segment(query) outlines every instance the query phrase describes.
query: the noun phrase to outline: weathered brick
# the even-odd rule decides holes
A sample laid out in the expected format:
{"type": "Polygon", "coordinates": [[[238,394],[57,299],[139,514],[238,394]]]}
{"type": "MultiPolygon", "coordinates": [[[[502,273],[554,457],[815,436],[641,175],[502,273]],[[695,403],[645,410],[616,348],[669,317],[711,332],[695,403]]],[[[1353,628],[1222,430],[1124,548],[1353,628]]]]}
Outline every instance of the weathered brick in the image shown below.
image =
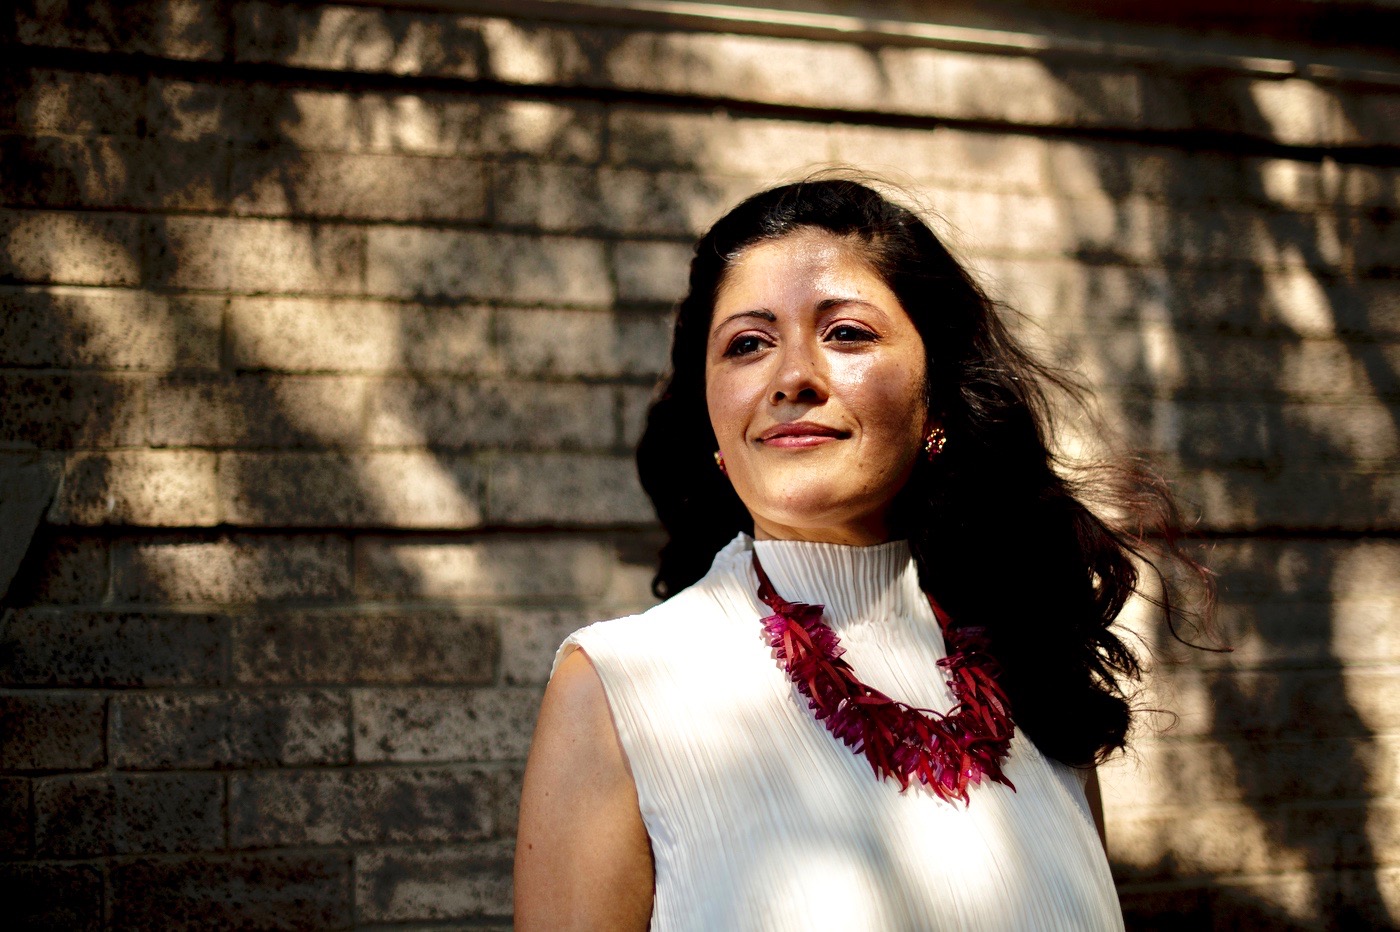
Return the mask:
{"type": "Polygon", "coordinates": [[[620,442],[624,448],[635,449],[645,429],[647,417],[651,406],[657,394],[656,390],[649,388],[639,388],[625,387],[618,389],[620,430],[621,434],[620,442]]]}
{"type": "Polygon", "coordinates": [[[0,199],[10,205],[61,208],[105,208],[141,206],[140,187],[136,177],[139,143],[136,139],[117,137],[78,138],[45,135],[41,136],[11,136],[0,139],[0,156],[7,169],[0,179],[0,199]]]}
{"type": "Polygon", "coordinates": [[[1208,890],[1198,887],[1184,887],[1176,886],[1164,889],[1158,886],[1136,887],[1131,884],[1120,883],[1117,891],[1126,926],[1138,932],[1181,932],[1210,927],[1208,890]]]}
{"type": "Polygon", "coordinates": [[[1197,110],[1197,118],[1204,125],[1229,131],[1250,133],[1290,145],[1331,145],[1348,142],[1341,99],[1333,88],[1302,78],[1277,78],[1229,77],[1216,84],[1216,100],[1197,110]]]}
{"type": "Polygon", "coordinates": [[[767,179],[795,175],[838,158],[833,128],[822,124],[645,109],[619,108],[609,113],[608,162],[698,169],[720,175],[767,179]]]}
{"type": "Polygon", "coordinates": [[[648,524],[654,520],[654,513],[636,478],[633,458],[580,455],[538,454],[495,459],[491,464],[488,482],[487,514],[491,523],[557,526],[576,525],[648,524]]]}
{"type": "Polygon", "coordinates": [[[0,851],[6,852],[6,858],[26,859],[33,855],[33,839],[31,808],[31,780],[20,777],[0,777],[0,851]]]}
{"type": "Polygon", "coordinates": [[[1274,528],[1371,530],[1393,528],[1400,524],[1400,474],[1392,472],[1361,472],[1347,469],[1291,466],[1277,471],[1270,470],[1218,468],[1182,471],[1177,495],[1199,511],[1206,527],[1222,529],[1274,528]]]}
{"type": "Polygon", "coordinates": [[[51,695],[36,693],[11,693],[0,697],[0,770],[82,770],[101,766],[105,760],[104,733],[106,716],[103,697],[88,695],[51,695]]]}
{"type": "MultiPolygon", "coordinates": [[[[607,43],[608,53],[602,60],[606,80],[621,88],[752,100],[789,105],[860,109],[885,109],[896,89],[882,72],[883,63],[856,45],[759,36],[701,32],[661,32],[637,31],[619,34],[603,32],[593,41],[607,43]]],[[[541,30],[522,30],[507,44],[504,28],[488,33],[488,42],[517,53],[510,60],[514,71],[522,44],[541,52],[541,30]]],[[[543,80],[568,80],[571,76],[555,74],[543,80]]],[[[540,79],[533,74],[515,80],[540,79]]],[[[558,40],[546,46],[553,52],[558,40]]],[[[587,72],[574,79],[588,79],[587,72]]]]}
{"type": "Polygon", "coordinates": [[[562,26],[546,23],[521,23],[502,18],[482,20],[480,27],[484,47],[483,66],[485,75],[493,79],[519,84],[541,84],[596,83],[602,78],[599,60],[602,45],[616,41],[621,34],[618,30],[577,25],[562,26]],[[596,49],[591,55],[587,49],[588,45],[596,49]]]}
{"type": "Polygon", "coordinates": [[[884,81],[883,109],[963,119],[992,120],[1034,125],[1090,125],[1133,126],[1141,122],[1142,92],[1137,75],[1128,71],[1080,69],[1057,65],[1052,67],[1037,59],[922,48],[886,47],[875,56],[884,81]]]}
{"type": "Polygon", "coordinates": [[[1400,172],[1393,168],[1352,165],[1348,166],[1337,166],[1337,172],[1341,174],[1340,193],[1335,197],[1350,205],[1360,207],[1376,207],[1396,203],[1400,192],[1400,172]]]}
{"type": "Polygon", "coordinates": [[[223,778],[212,774],[146,775],[96,774],[37,779],[34,787],[35,845],[40,857],[67,858],[218,849],[223,843],[223,778]]]}
{"type": "MultiPolygon", "coordinates": [[[[1343,593],[1333,598],[1237,595],[1227,590],[1218,605],[1215,623],[1235,652],[1228,658],[1219,658],[1219,667],[1303,665],[1325,655],[1345,663],[1400,662],[1400,640],[1386,621],[1400,611],[1400,596],[1343,593]]],[[[1210,659],[1191,656],[1191,651],[1166,648],[1168,654],[1199,666],[1218,666],[1210,659]]]]}
{"type": "Polygon", "coordinates": [[[45,518],[52,523],[64,525],[211,526],[220,522],[215,471],[215,455],[201,452],[144,450],[74,455],[69,458],[60,491],[45,518]]]}
{"type": "Polygon", "coordinates": [[[0,621],[0,684],[34,686],[105,686],[217,685],[222,682],[228,637],[226,620],[216,616],[199,614],[149,614],[78,612],[44,609],[14,610],[0,621]]]}
{"type": "Polygon", "coordinates": [[[117,51],[184,59],[216,60],[223,57],[227,27],[220,5],[209,0],[163,0],[135,5],[89,0],[80,4],[43,2],[39,0],[27,0],[17,5],[15,16],[17,38],[22,44],[103,52],[117,51]]]}
{"type": "Polygon", "coordinates": [[[138,188],[137,198],[140,204],[154,209],[176,211],[221,212],[227,209],[231,197],[230,180],[232,155],[227,141],[217,136],[191,141],[166,138],[143,139],[133,171],[138,188]]]}
{"type": "Polygon", "coordinates": [[[1384,342],[1353,346],[1338,340],[1261,338],[1190,332],[1151,334],[1120,332],[1078,338],[1084,374],[1100,389],[1128,385],[1153,388],[1157,392],[1231,393],[1237,398],[1280,397],[1324,399],[1352,402],[1359,398],[1400,394],[1400,343],[1384,342]]]}
{"type": "Polygon", "coordinates": [[[836,164],[859,165],[861,170],[898,181],[911,180],[943,187],[959,187],[1040,193],[1064,183],[1058,172],[1051,170],[1047,159],[1055,144],[1029,136],[986,134],[939,127],[932,130],[847,125],[832,129],[832,159],[836,164]]]}
{"type": "Polygon", "coordinates": [[[483,104],[477,99],[445,94],[349,94],[345,92],[259,85],[250,88],[244,101],[248,141],[272,147],[291,147],[299,151],[398,152],[431,155],[474,155],[481,150],[483,104]]]}
{"type": "Polygon", "coordinates": [[[561,161],[597,162],[601,156],[604,120],[602,107],[588,102],[565,103],[512,99],[483,100],[479,121],[479,145],[483,153],[531,155],[561,161]]]}
{"type": "Polygon", "coordinates": [[[1148,816],[1135,816],[1110,823],[1111,845],[1119,853],[1118,876],[1124,880],[1152,880],[1174,875],[1180,877],[1241,874],[1277,874],[1317,867],[1366,867],[1391,861],[1393,846],[1384,830],[1394,823],[1394,806],[1357,803],[1351,805],[1297,806],[1275,810],[1229,805],[1201,807],[1189,813],[1167,810],[1148,816]],[[1367,822],[1375,822],[1370,837],[1384,841],[1376,846],[1368,839],[1367,822]],[[1155,850],[1161,860],[1146,861],[1155,850]]]}
{"type": "MultiPolygon", "coordinates": [[[[1382,275],[1387,274],[1400,265],[1400,250],[1393,242],[1400,232],[1400,222],[1394,216],[1383,211],[1377,211],[1369,215],[1363,214],[1342,218],[1343,238],[1351,243],[1351,265],[1364,272],[1375,272],[1382,275]]],[[[1347,264],[1344,257],[1338,264],[1347,264]]]]}
{"type": "Polygon", "coordinates": [[[499,649],[496,620],[491,615],[440,610],[391,609],[386,611],[346,613],[306,612],[262,615],[235,620],[232,665],[234,680],[244,683],[275,684],[307,684],[314,683],[485,684],[493,681],[499,649]]]}
{"type": "Polygon", "coordinates": [[[518,382],[479,382],[420,377],[412,380],[398,379],[381,381],[373,386],[365,441],[372,446],[400,447],[427,446],[435,449],[466,450],[483,448],[612,449],[618,443],[612,415],[613,391],[607,386],[518,382]]]}
{"type": "Polygon", "coordinates": [[[498,299],[528,303],[605,304],[614,298],[602,244],[591,240],[559,237],[526,237],[476,232],[435,230],[406,227],[379,227],[369,230],[367,250],[367,289],[372,294],[412,299],[435,298],[498,299]]]}
{"type": "Polygon", "coordinates": [[[250,143],[260,140],[266,115],[258,106],[258,86],[247,87],[234,84],[197,82],[171,78],[152,77],[148,82],[145,116],[146,133],[157,140],[171,139],[192,142],[250,143]]]}
{"type": "Polygon", "coordinates": [[[270,766],[347,763],[349,759],[349,701],[341,694],[317,690],[295,692],[139,694],[122,695],[113,700],[112,759],[116,767],[146,769],[270,766]]]}
{"type": "Polygon", "coordinates": [[[0,197],[10,204],[47,207],[200,210],[216,210],[228,203],[229,151],[223,140],[186,141],[121,137],[74,138],[67,135],[12,136],[0,141],[0,154],[10,169],[0,181],[0,197]]]}
{"type": "Polygon", "coordinates": [[[541,686],[548,681],[557,648],[569,634],[591,622],[605,617],[605,611],[589,614],[579,610],[531,610],[520,609],[511,612],[500,620],[501,653],[501,678],[505,685],[541,686]]]}
{"type": "Polygon", "coordinates": [[[291,148],[238,150],[233,163],[231,208],[235,213],[260,216],[337,218],[388,221],[425,221],[470,222],[484,219],[486,207],[486,169],[480,162],[414,155],[300,152],[291,148]]]}
{"type": "Polygon", "coordinates": [[[405,762],[522,760],[527,752],[540,697],[536,689],[452,689],[366,688],[353,691],[355,760],[362,762],[373,761],[405,762]]]}
{"type": "Polygon", "coordinates": [[[1310,208],[1336,206],[1347,202],[1347,170],[1331,160],[1319,163],[1279,158],[1251,159],[1245,163],[1248,179],[1258,198],[1266,203],[1276,204],[1293,210],[1305,210],[1310,208]]]}
{"type": "Polygon", "coordinates": [[[1297,872],[1280,876],[1247,878],[1232,881],[1209,891],[1211,927],[1259,930],[1282,930],[1303,927],[1341,929],[1355,927],[1335,911],[1342,904],[1336,903],[1338,876],[1331,874],[1297,872]]]}
{"type": "Polygon", "coordinates": [[[234,682],[242,684],[307,685],[354,682],[357,677],[358,652],[354,634],[356,616],[352,613],[308,612],[265,612],[232,620],[231,669],[234,682]]]}
{"type": "Polygon", "coordinates": [[[693,251],[691,247],[676,243],[620,242],[613,248],[613,262],[617,285],[618,301],[629,302],[674,304],[684,297],[688,286],[688,274],[693,251]]]}
{"type": "Polygon", "coordinates": [[[1345,592],[1348,598],[1388,598],[1394,595],[1394,580],[1400,572],[1400,544],[1387,539],[1333,540],[1296,540],[1281,537],[1214,541],[1203,555],[1219,577],[1219,585],[1232,599],[1257,601],[1261,598],[1283,598],[1316,603],[1330,601],[1336,592],[1345,592]]]}
{"type": "Polygon", "coordinates": [[[1338,892],[1335,915],[1338,924],[1351,923],[1359,927],[1382,928],[1393,921],[1394,905],[1400,897],[1400,867],[1382,866],[1361,870],[1332,872],[1330,879],[1338,892]]]}
{"type": "Polygon", "coordinates": [[[1400,437],[1395,436],[1395,410],[1378,400],[1347,404],[1323,402],[1300,403],[1211,401],[1139,401],[1130,397],[1120,403],[1125,414],[1128,439],[1134,446],[1174,456],[1187,466],[1272,465],[1314,463],[1347,464],[1358,470],[1382,468],[1400,458],[1400,437]]]}
{"type": "Polygon", "coordinates": [[[500,539],[476,541],[358,537],[355,544],[356,592],[367,599],[391,599],[410,598],[479,600],[534,598],[582,598],[603,596],[614,582],[614,555],[612,547],[592,541],[542,538],[500,539]]]}
{"type": "Polygon", "coordinates": [[[302,854],[138,860],[121,863],[110,872],[112,925],[119,928],[169,930],[291,928],[302,930],[337,930],[351,927],[351,868],[348,858],[334,855],[302,854]]]}
{"type": "Polygon", "coordinates": [[[473,78],[479,76],[482,45],[479,20],[474,18],[338,6],[310,9],[265,3],[247,3],[237,8],[235,58],[240,61],[267,62],[305,68],[473,78]]]}
{"type": "Polygon", "coordinates": [[[1396,696],[1400,691],[1400,674],[1388,667],[1346,669],[1318,669],[1267,671],[1212,671],[1174,676],[1172,711],[1180,714],[1173,733],[1185,737],[1207,734],[1222,737],[1241,736],[1256,740],[1308,740],[1353,737],[1396,730],[1396,696]]]}
{"type": "Polygon", "coordinates": [[[482,523],[481,469],[469,458],[419,453],[386,452],[357,454],[220,454],[219,477],[223,519],[228,523],[243,526],[348,526],[446,528],[474,527],[482,523]]]}
{"type": "Polygon", "coordinates": [[[215,298],[171,297],[135,291],[61,287],[42,289],[2,289],[0,296],[5,312],[0,318],[0,365],[42,368],[84,368],[163,371],[217,369],[219,362],[219,332],[223,301],[215,298]]]}
{"type": "Polygon", "coordinates": [[[1400,94],[1375,88],[1350,97],[1343,123],[1345,129],[1348,117],[1354,123],[1353,136],[1359,140],[1364,140],[1374,144],[1395,146],[1400,140],[1400,134],[1395,127],[1400,114],[1400,94]]]}
{"type": "MultiPolygon", "coordinates": [[[[1196,269],[1139,268],[1116,265],[1079,265],[1065,260],[1019,258],[1004,260],[978,260],[978,266],[992,278],[992,292],[1055,334],[1071,334],[1083,320],[1086,328],[1122,324],[1140,344],[1170,346],[1162,337],[1214,341],[1223,348],[1237,345],[1242,336],[1282,338],[1286,344],[1296,344],[1299,338],[1322,338],[1335,343],[1339,335],[1362,335],[1367,343],[1393,335],[1400,322],[1394,290],[1373,279],[1341,280],[1303,268],[1267,270],[1240,268],[1196,269]]],[[[1370,346],[1357,352],[1374,352],[1370,346]]]]}
{"type": "MultiPolygon", "coordinates": [[[[1076,141],[1057,141],[1044,143],[1048,175],[1047,183],[1039,189],[1073,197],[1107,195],[1118,198],[1140,195],[1167,201],[1187,209],[1196,209],[1208,199],[1249,200],[1256,196],[1247,182],[1246,170],[1238,159],[1206,153],[1184,153],[1162,148],[1099,144],[1076,141]]],[[[998,183],[997,188],[1003,190],[1015,187],[998,183]]]]}
{"type": "Polygon", "coordinates": [[[733,203],[750,190],[751,183],[690,174],[519,162],[510,162],[496,169],[493,192],[494,218],[498,223],[557,232],[599,230],[630,235],[696,236],[718,218],[724,204],[733,203]]]}
{"type": "Polygon", "coordinates": [[[1250,807],[1232,804],[1193,807],[1190,811],[1166,810],[1147,816],[1126,816],[1107,821],[1110,849],[1115,853],[1114,874],[1119,883],[1143,882],[1173,878],[1196,878],[1212,874],[1269,873],[1306,869],[1306,853],[1290,846],[1274,844],[1269,827],[1250,807]]]}
{"type": "Polygon", "coordinates": [[[237,368],[300,372],[412,371],[491,375],[500,367],[491,339],[489,309],[477,307],[428,307],[381,302],[320,299],[264,298],[235,298],[231,301],[229,329],[232,359],[237,368]]]}
{"type": "Polygon", "coordinates": [[[1131,757],[1100,769],[1105,805],[1118,818],[1144,809],[1191,806],[1216,802],[1246,802],[1263,805],[1299,803],[1309,800],[1393,799],[1400,771],[1400,741],[1391,736],[1306,740],[1255,740],[1177,739],[1170,737],[1137,740],[1131,757]]]}
{"type": "Polygon", "coordinates": [[[150,222],[149,264],[152,283],[168,287],[246,292],[291,292],[352,293],[360,291],[364,256],[364,234],[360,229],[329,225],[315,225],[279,220],[205,218],[172,216],[150,222]]]}
{"type": "Polygon", "coordinates": [[[132,76],[84,73],[43,68],[32,68],[14,73],[14,79],[0,86],[0,126],[29,133],[54,132],[83,136],[89,136],[106,133],[131,136],[138,136],[145,107],[145,89],[141,78],[132,76]]]}
{"type": "Polygon", "coordinates": [[[94,285],[136,285],[140,280],[140,258],[143,233],[139,219],[133,216],[105,213],[90,214],[53,211],[32,212],[0,211],[0,240],[8,245],[0,255],[0,281],[94,285]]]}
{"type": "Polygon", "coordinates": [[[666,369],[672,322],[668,314],[580,310],[505,308],[496,311],[495,326],[503,368],[520,375],[558,377],[654,377],[666,369]]]}
{"type": "Polygon", "coordinates": [[[226,603],[345,598],[350,588],[348,542],[341,537],[303,534],[292,537],[232,535],[211,540],[179,538],[133,539],[119,544],[114,555],[113,592],[122,601],[182,603],[226,603]]]}
{"type": "Polygon", "coordinates": [[[0,397],[5,398],[0,410],[0,441],[53,449],[139,445],[143,439],[140,425],[145,386],[142,381],[125,376],[82,373],[38,373],[10,372],[0,375],[0,397]]]}
{"type": "Polygon", "coordinates": [[[76,537],[63,534],[41,525],[29,545],[29,551],[11,584],[5,600],[10,605],[61,604],[93,603],[101,601],[108,593],[110,572],[110,546],[108,540],[98,537],[76,537]]]}
{"type": "Polygon", "coordinates": [[[147,389],[147,439],[152,446],[228,448],[319,449],[348,447],[363,443],[367,388],[365,380],[351,377],[290,377],[243,375],[230,377],[172,378],[153,383],[147,389]]]}
{"type": "Polygon", "coordinates": [[[506,771],[440,767],[318,772],[268,771],[233,775],[230,780],[230,846],[259,847],[462,842],[514,831],[514,823],[500,820],[501,797],[514,791],[507,784],[517,775],[506,771]]]}
{"type": "Polygon", "coordinates": [[[7,906],[7,921],[22,929],[49,932],[97,932],[106,928],[103,912],[103,870],[98,864],[55,864],[41,863],[0,863],[0,894],[7,906]]]}
{"type": "Polygon", "coordinates": [[[401,922],[508,917],[511,913],[513,892],[510,863],[507,859],[480,855],[471,848],[447,849],[423,852],[401,851],[367,852],[356,857],[356,901],[360,916],[365,920],[379,922],[401,922]]]}

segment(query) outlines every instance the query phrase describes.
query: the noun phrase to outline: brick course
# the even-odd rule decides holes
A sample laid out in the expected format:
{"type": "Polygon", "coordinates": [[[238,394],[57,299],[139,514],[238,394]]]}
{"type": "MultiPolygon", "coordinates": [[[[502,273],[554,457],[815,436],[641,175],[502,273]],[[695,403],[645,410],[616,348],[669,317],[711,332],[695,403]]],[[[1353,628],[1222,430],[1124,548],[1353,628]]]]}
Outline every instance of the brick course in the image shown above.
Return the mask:
{"type": "Polygon", "coordinates": [[[507,927],[519,776],[555,648],[577,626],[646,608],[658,534],[630,458],[668,354],[671,305],[684,290],[693,237],[742,196],[834,163],[884,172],[926,211],[991,292],[1025,315],[1012,324],[1049,359],[1085,375],[1109,427],[1167,471],[1221,581],[1220,624],[1235,653],[1205,655],[1172,642],[1138,604],[1125,617],[1157,664],[1140,702],[1180,716],[1142,715],[1134,755],[1103,769],[1111,857],[1130,928],[1382,927],[1400,921],[1400,637],[1392,629],[1400,598],[1400,331],[1396,61],[1223,33],[1209,51],[1174,49],[1169,25],[1101,35],[1130,42],[1039,53],[1033,28],[1025,45],[753,29],[742,24],[599,23],[388,6],[201,0],[66,4],[23,0],[0,33],[17,62],[0,106],[0,459],[54,455],[63,479],[0,607],[0,896],[26,929],[507,927]]]}

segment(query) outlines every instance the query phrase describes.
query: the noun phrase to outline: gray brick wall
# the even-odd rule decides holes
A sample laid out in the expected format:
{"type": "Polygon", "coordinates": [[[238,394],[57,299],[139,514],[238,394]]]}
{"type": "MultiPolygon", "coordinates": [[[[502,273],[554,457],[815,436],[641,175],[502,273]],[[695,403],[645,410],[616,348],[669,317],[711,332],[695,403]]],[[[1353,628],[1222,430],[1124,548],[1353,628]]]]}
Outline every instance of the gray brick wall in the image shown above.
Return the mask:
{"type": "Polygon", "coordinates": [[[1026,337],[1097,385],[1107,421],[1172,475],[1221,578],[1221,624],[1237,651],[1227,657],[1183,651],[1134,609],[1156,669],[1141,704],[1177,711],[1175,728],[1141,730],[1134,755],[1104,770],[1111,856],[1132,927],[1356,928],[1400,923],[1400,230],[1400,60],[1307,65],[1327,51],[1274,41],[1267,61],[1240,35],[1237,56],[1146,45],[1041,52],[941,33],[915,41],[798,29],[789,37],[649,23],[575,22],[363,6],[195,0],[20,4],[0,26],[9,68],[0,96],[0,482],[34,476],[35,451],[57,464],[58,484],[9,588],[0,625],[0,897],[23,928],[507,928],[517,783],[553,649],[577,625],[644,607],[657,535],[629,463],[651,388],[666,362],[669,306],[682,292],[689,241],[739,196],[817,166],[850,162],[905,182],[993,289],[1024,312],[1026,337]]]}

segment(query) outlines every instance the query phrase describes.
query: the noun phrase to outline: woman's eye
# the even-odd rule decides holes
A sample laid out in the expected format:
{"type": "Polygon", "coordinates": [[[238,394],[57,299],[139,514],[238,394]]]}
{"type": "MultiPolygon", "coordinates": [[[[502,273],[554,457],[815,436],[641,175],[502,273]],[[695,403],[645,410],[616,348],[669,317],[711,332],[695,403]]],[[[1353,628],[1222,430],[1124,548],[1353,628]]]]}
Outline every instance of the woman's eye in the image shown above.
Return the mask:
{"type": "Polygon", "coordinates": [[[742,335],[735,338],[727,347],[724,354],[727,357],[747,355],[762,348],[763,342],[759,337],[751,335],[742,335]]]}
{"type": "Polygon", "coordinates": [[[854,325],[839,325],[828,332],[828,339],[840,342],[864,342],[876,339],[876,335],[870,331],[854,325]]]}

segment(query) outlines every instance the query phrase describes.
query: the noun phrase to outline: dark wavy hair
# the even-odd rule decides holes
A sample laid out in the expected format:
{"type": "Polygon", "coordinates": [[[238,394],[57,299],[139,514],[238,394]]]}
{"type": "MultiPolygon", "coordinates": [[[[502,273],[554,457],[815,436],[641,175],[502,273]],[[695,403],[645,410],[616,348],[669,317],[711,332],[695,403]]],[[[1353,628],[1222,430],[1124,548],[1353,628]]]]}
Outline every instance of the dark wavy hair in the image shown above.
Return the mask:
{"type": "Polygon", "coordinates": [[[1203,579],[1209,608],[1210,573],[1180,548],[1182,524],[1166,484],[1136,458],[1073,467],[1051,450],[1053,414],[1047,389],[1062,389],[1082,405],[1087,392],[1073,378],[1033,359],[1011,335],[997,307],[920,217],[858,180],[820,179],[775,187],[750,197],[726,214],[698,241],[675,324],[670,375],[652,406],[636,455],[640,478],[669,537],[652,587],[659,597],[671,596],[705,575],[717,551],[741,531],[752,533],[752,518],[712,459],[716,444],[705,400],[705,351],[715,297],[730,265],[747,247],[805,229],[822,229],[853,242],[895,294],[922,337],[926,353],[928,413],[946,429],[947,448],[930,463],[922,457],[891,511],[917,562],[921,585],[958,624],[987,626],[1018,727],[1048,756],[1072,765],[1087,766],[1124,747],[1132,712],[1127,684],[1142,675],[1138,659],[1112,625],[1139,585],[1138,557],[1163,580],[1162,596],[1147,596],[1164,609],[1173,634],[1183,611],[1159,565],[1176,563],[1203,579]]]}

